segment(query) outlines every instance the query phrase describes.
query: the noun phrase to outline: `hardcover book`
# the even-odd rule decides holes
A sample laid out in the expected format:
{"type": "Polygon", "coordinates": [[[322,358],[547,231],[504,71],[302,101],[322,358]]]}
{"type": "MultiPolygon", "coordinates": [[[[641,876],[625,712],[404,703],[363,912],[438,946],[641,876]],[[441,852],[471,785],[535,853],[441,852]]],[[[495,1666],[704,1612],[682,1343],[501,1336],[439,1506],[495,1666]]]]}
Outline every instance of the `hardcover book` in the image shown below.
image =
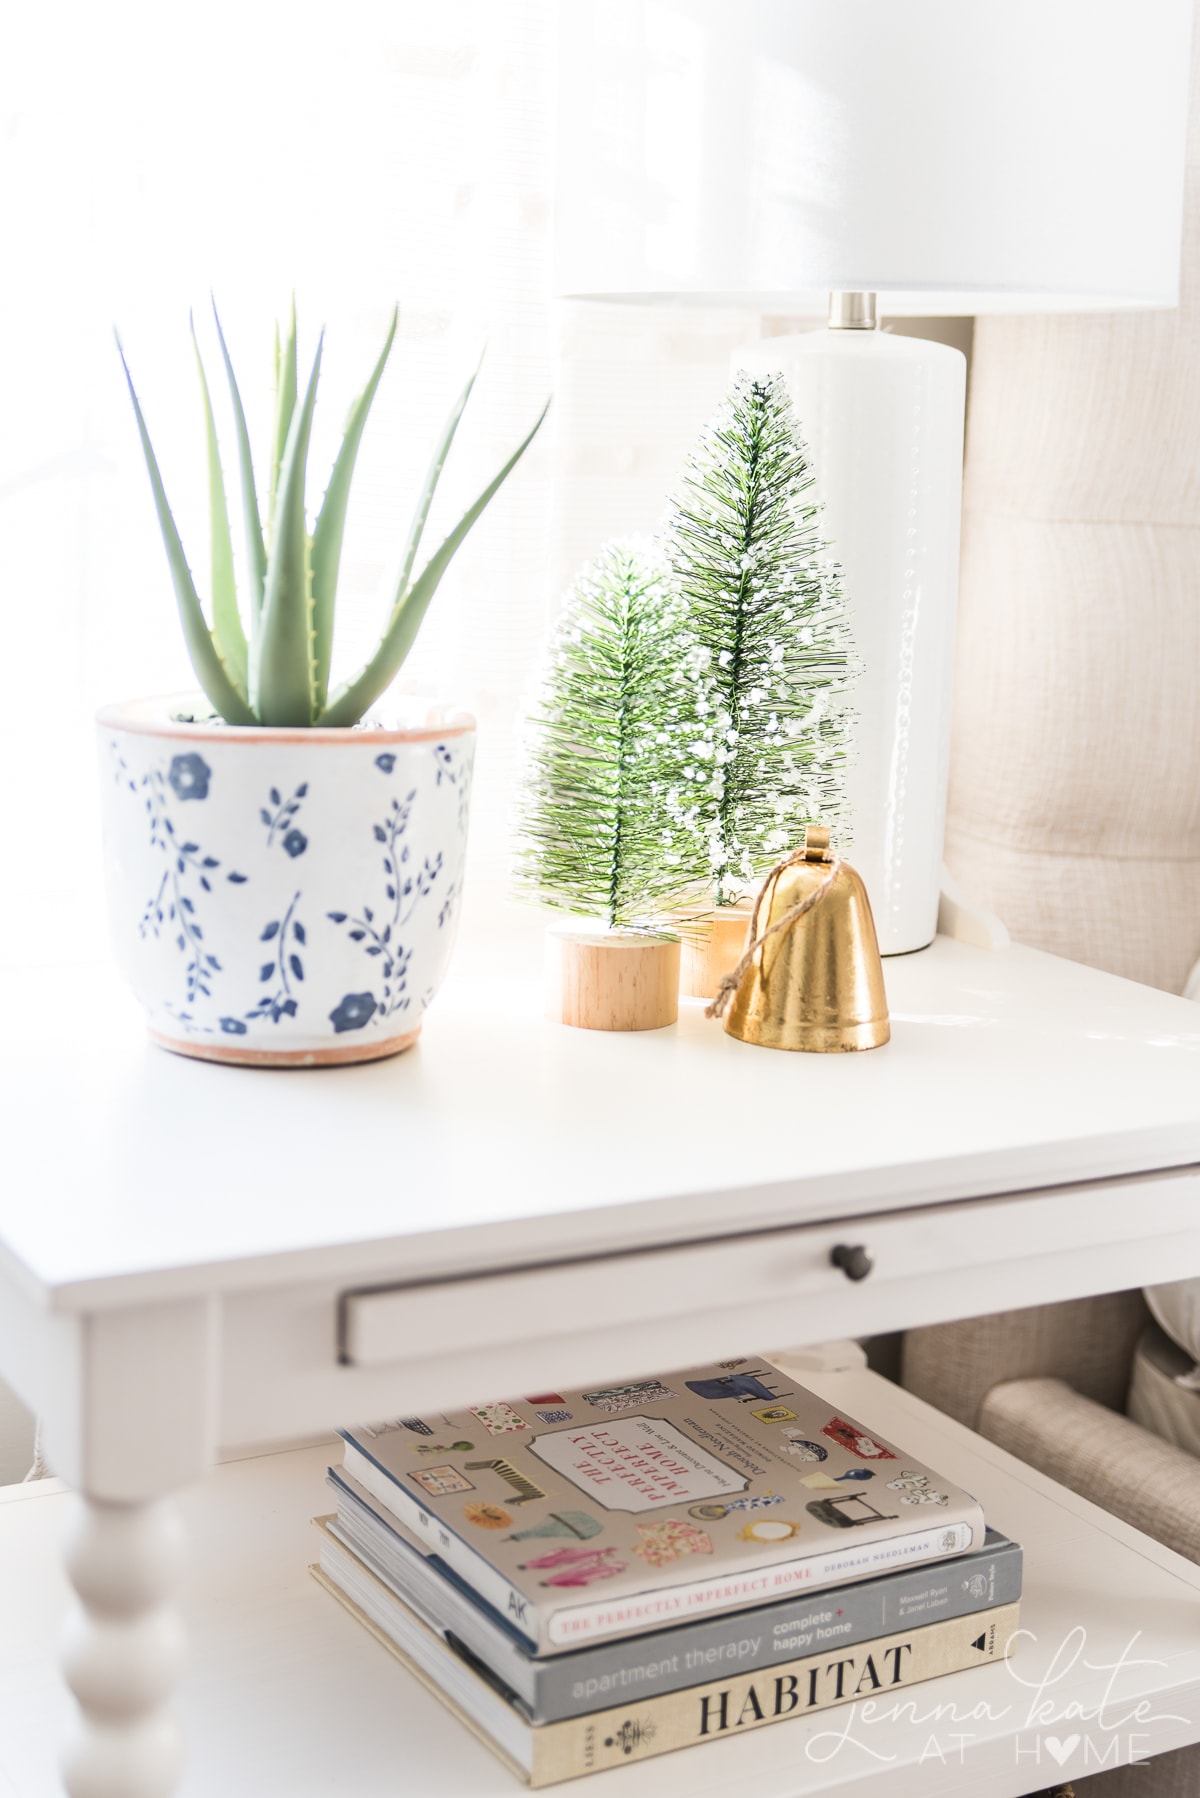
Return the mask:
{"type": "Polygon", "coordinates": [[[627,1637],[706,1615],[868,1579],[879,1572],[962,1554],[984,1542],[983,1514],[975,1499],[910,1455],[844,1415],[764,1360],[740,1359],[635,1381],[493,1401],[439,1416],[396,1418],[343,1433],[345,1470],[541,1653],[559,1653],[606,1638],[627,1637]]]}
{"type": "Polygon", "coordinates": [[[561,1721],[620,1703],[678,1690],[725,1673],[758,1671],[807,1654],[851,1646],[861,1641],[1018,1601],[1022,1591],[1022,1551],[1017,1544],[989,1528],[982,1548],[947,1561],[895,1570],[838,1590],[782,1599],[750,1610],[722,1612],[623,1640],[602,1640],[564,1654],[542,1657],[436,1555],[422,1552],[415,1537],[344,1474],[331,1470],[328,1483],[338,1502],[338,1514],[321,1521],[327,1530],[429,1625],[479,1663],[505,1687],[532,1723],[561,1721]]]}
{"type": "Polygon", "coordinates": [[[432,1630],[322,1526],[321,1562],[311,1570],[318,1581],[527,1783],[539,1787],[708,1741],[727,1740],[756,1728],[810,1714],[838,1704],[871,1699],[885,1703],[915,1683],[1006,1657],[1019,1623],[1019,1606],[1011,1604],[915,1629],[901,1629],[863,1643],[788,1660],[760,1671],[726,1674],[681,1691],[626,1702],[573,1720],[532,1726],[493,1680],[432,1630]]]}

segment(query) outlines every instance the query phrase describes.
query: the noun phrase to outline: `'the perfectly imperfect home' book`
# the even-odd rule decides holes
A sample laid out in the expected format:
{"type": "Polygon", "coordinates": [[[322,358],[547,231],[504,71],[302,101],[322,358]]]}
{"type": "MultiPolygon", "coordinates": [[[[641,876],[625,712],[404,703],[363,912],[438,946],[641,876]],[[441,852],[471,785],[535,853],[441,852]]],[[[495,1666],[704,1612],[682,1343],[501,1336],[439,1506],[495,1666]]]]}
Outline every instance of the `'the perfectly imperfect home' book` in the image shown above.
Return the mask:
{"type": "Polygon", "coordinates": [[[763,1359],[738,1359],[632,1381],[494,1400],[447,1414],[399,1417],[343,1432],[345,1469],[544,1655],[662,1627],[708,1613],[760,1604],[791,1594],[866,1579],[883,1570],[964,1553],[984,1542],[984,1519],[976,1500],[912,1456],[844,1415],[763,1359]]]}

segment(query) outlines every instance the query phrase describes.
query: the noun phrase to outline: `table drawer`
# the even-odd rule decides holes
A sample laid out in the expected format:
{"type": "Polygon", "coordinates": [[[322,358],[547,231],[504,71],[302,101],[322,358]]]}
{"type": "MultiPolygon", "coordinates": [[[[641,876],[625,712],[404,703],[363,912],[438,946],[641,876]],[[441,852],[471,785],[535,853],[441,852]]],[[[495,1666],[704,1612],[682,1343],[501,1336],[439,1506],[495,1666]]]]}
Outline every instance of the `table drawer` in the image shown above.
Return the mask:
{"type": "Polygon", "coordinates": [[[714,1343],[744,1337],[757,1321],[762,1341],[803,1323],[810,1340],[886,1329],[945,1316],[967,1315],[1171,1276],[1188,1242],[1196,1260],[1199,1178],[1189,1169],[1129,1180],[1104,1182],[663,1247],[521,1267],[468,1277],[346,1291],[339,1305],[339,1346],[343,1364],[366,1368],[511,1345],[561,1342],[582,1331],[674,1326],[681,1341],[697,1334],[684,1325],[693,1319],[714,1343]],[[843,1250],[863,1251],[856,1259],[842,1254],[859,1278],[851,1279],[835,1259],[843,1250]],[[1138,1270],[1128,1267],[1127,1245],[1140,1244],[1138,1270]],[[925,1289],[939,1295],[920,1308],[925,1289]]]}

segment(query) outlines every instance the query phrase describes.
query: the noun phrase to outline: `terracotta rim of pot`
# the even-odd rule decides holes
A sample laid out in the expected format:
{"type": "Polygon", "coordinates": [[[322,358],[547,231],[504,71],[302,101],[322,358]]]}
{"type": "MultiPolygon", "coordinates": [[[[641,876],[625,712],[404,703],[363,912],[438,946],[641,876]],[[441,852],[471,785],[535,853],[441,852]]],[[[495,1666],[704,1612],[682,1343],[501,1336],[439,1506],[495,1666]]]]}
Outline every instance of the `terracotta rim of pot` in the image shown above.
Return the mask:
{"type": "Polygon", "coordinates": [[[214,1064],[297,1070],[335,1066],[353,1066],[393,1057],[414,1045],[420,1036],[422,1027],[419,1022],[416,1027],[398,1035],[376,1041],[296,1050],[260,1049],[241,1049],[225,1043],[205,1043],[195,1039],[180,1039],[148,1026],[148,1036],[160,1047],[183,1058],[204,1060],[214,1064]]]}
{"type": "Polygon", "coordinates": [[[197,741],[265,744],[292,743],[307,744],[372,745],[416,743],[466,736],[478,729],[472,714],[458,710],[441,722],[432,719],[418,724],[393,727],[313,727],[231,725],[223,721],[193,723],[171,716],[174,709],[208,704],[198,693],[181,693],[134,700],[103,707],[96,714],[96,723],[104,728],[197,741]]]}

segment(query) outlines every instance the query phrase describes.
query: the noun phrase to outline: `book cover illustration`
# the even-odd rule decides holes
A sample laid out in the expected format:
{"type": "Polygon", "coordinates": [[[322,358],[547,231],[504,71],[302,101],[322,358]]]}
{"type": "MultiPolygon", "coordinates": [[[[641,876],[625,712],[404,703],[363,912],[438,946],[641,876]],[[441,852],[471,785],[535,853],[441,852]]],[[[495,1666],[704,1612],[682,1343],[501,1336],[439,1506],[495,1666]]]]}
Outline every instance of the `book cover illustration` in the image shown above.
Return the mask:
{"type": "Polygon", "coordinates": [[[885,1568],[962,1553],[983,1541],[982,1511],[971,1496],[797,1384],[766,1361],[742,1359],[631,1382],[482,1403],[442,1417],[396,1418],[344,1433],[346,1469],[545,1653],[664,1626],[712,1610],[765,1603],[794,1591],[867,1578],[885,1568]]]}

